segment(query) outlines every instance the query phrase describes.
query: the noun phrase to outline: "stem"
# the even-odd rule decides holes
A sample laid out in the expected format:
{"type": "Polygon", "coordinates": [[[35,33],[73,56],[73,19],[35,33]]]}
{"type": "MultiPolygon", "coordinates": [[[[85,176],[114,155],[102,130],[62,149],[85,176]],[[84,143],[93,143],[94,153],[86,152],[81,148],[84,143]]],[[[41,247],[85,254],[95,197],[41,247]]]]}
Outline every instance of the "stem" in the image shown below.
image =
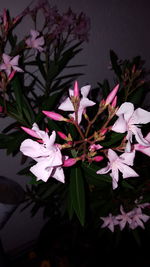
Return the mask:
{"type": "Polygon", "coordinates": [[[77,122],[75,121],[72,122],[78,131],[80,135],[83,140],[85,139],[85,137],[80,128],[77,122]]]}
{"type": "Polygon", "coordinates": [[[87,137],[89,132],[92,125],[96,120],[99,115],[104,111],[107,106],[103,106],[105,107],[100,108],[93,119],[90,121],[89,121],[87,129],[85,135],[85,137],[87,137]]]}

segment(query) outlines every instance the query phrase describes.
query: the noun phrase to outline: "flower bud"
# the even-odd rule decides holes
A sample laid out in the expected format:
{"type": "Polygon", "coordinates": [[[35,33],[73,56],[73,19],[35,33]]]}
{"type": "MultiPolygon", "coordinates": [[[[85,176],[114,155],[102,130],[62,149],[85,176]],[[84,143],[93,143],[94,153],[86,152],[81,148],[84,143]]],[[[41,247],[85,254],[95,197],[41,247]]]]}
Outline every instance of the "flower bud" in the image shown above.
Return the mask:
{"type": "Polygon", "coordinates": [[[74,97],[78,98],[79,96],[79,90],[78,83],[79,82],[75,81],[74,88],[74,97]]]}
{"type": "Polygon", "coordinates": [[[117,97],[116,95],[111,104],[111,107],[115,108],[117,103],[117,97]]]}
{"type": "Polygon", "coordinates": [[[59,131],[57,131],[57,133],[60,137],[61,138],[64,140],[67,140],[67,136],[63,133],[59,131]]]}
{"type": "Polygon", "coordinates": [[[33,130],[29,128],[21,126],[22,131],[23,130],[28,134],[36,138],[39,138],[39,135],[33,130]]]}
{"type": "Polygon", "coordinates": [[[92,158],[94,161],[99,162],[103,160],[103,156],[94,156],[96,157],[92,158]]]}
{"type": "Polygon", "coordinates": [[[0,105],[0,113],[3,113],[4,109],[3,106],[0,105]]]}
{"type": "Polygon", "coordinates": [[[115,97],[117,93],[119,88],[119,84],[117,84],[110,93],[107,97],[105,103],[105,105],[109,105],[113,100],[115,97]]]}
{"type": "Polygon", "coordinates": [[[12,80],[16,72],[17,71],[13,70],[8,77],[8,81],[12,80]]]}
{"type": "Polygon", "coordinates": [[[54,120],[59,121],[67,121],[67,119],[66,119],[61,115],[57,113],[49,111],[42,111],[45,115],[54,120]]]}
{"type": "Polygon", "coordinates": [[[69,158],[65,160],[63,166],[65,167],[69,167],[74,165],[75,163],[76,165],[77,160],[74,158],[69,158]]]}

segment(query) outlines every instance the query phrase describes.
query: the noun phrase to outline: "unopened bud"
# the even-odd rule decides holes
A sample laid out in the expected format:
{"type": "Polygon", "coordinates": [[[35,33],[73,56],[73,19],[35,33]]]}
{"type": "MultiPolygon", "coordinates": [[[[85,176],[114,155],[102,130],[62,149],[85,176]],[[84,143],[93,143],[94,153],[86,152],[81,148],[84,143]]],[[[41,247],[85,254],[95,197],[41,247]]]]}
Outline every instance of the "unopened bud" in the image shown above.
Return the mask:
{"type": "Polygon", "coordinates": [[[116,95],[111,104],[111,107],[115,108],[117,103],[117,97],[116,95]]]}
{"type": "Polygon", "coordinates": [[[75,163],[76,165],[77,160],[74,158],[70,158],[66,160],[65,159],[63,166],[65,167],[69,167],[74,165],[75,163]]]}
{"type": "Polygon", "coordinates": [[[119,84],[117,84],[110,93],[107,97],[105,103],[105,105],[109,105],[113,100],[115,97],[117,93],[119,88],[119,84]]]}
{"type": "Polygon", "coordinates": [[[57,131],[57,133],[60,137],[61,138],[64,140],[67,140],[67,136],[63,133],[59,131],[57,131]]]}
{"type": "Polygon", "coordinates": [[[8,81],[12,80],[16,72],[17,71],[13,70],[8,77],[8,81]]]}
{"type": "Polygon", "coordinates": [[[99,162],[103,160],[103,156],[94,156],[96,157],[92,158],[94,161],[99,162]]]}
{"type": "Polygon", "coordinates": [[[79,96],[79,90],[78,83],[79,82],[75,81],[74,88],[74,97],[78,98],[79,96]]]}
{"type": "Polygon", "coordinates": [[[3,113],[4,110],[3,106],[0,106],[0,113],[3,113]]]}
{"type": "Polygon", "coordinates": [[[61,115],[57,113],[49,111],[42,111],[46,116],[54,120],[59,121],[67,121],[67,119],[66,119],[61,115]]]}
{"type": "Polygon", "coordinates": [[[21,129],[27,133],[28,134],[36,138],[39,138],[39,135],[33,130],[29,128],[21,126],[21,129]]]}

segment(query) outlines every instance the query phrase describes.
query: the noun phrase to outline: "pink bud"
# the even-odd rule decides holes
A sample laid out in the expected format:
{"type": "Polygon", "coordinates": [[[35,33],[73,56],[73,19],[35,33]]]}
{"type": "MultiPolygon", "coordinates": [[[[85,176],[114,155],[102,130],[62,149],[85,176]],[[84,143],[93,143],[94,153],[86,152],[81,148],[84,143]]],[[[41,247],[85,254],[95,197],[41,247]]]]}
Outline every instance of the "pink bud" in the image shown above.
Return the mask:
{"type": "Polygon", "coordinates": [[[36,141],[42,144],[44,143],[44,141],[40,139],[36,140],[36,141]]]}
{"type": "Polygon", "coordinates": [[[90,145],[89,149],[90,151],[94,151],[98,150],[102,148],[102,146],[98,144],[93,144],[91,145],[90,145]]]}
{"type": "Polygon", "coordinates": [[[99,162],[103,160],[103,156],[95,156],[93,159],[94,161],[99,162]]]}
{"type": "Polygon", "coordinates": [[[21,127],[22,131],[23,130],[28,134],[36,138],[39,138],[38,134],[33,130],[29,128],[25,127],[21,127]]]}
{"type": "Polygon", "coordinates": [[[132,68],[132,73],[135,73],[136,69],[135,63],[132,68]]]}
{"type": "Polygon", "coordinates": [[[8,77],[8,81],[12,80],[16,72],[17,71],[13,70],[8,77]]]}
{"type": "Polygon", "coordinates": [[[57,133],[63,140],[67,140],[67,136],[63,133],[59,131],[57,131],[57,133]]]}
{"type": "Polygon", "coordinates": [[[7,11],[5,8],[3,11],[3,22],[5,30],[6,32],[8,29],[8,20],[7,11]]]}
{"type": "Polygon", "coordinates": [[[49,133],[49,130],[46,126],[45,132],[48,133],[49,133]]]}
{"type": "Polygon", "coordinates": [[[106,128],[105,128],[101,130],[100,133],[101,135],[105,135],[105,133],[106,133],[108,129],[106,128]]]}
{"type": "Polygon", "coordinates": [[[66,119],[61,115],[57,113],[49,111],[42,111],[44,114],[54,120],[61,121],[66,121],[66,119]]]}
{"type": "Polygon", "coordinates": [[[77,160],[74,158],[70,158],[66,160],[65,159],[63,166],[65,167],[69,167],[74,165],[75,163],[76,165],[77,160]]]}
{"type": "Polygon", "coordinates": [[[2,105],[1,107],[0,105],[0,113],[3,113],[3,109],[4,110],[2,105]]]}
{"type": "Polygon", "coordinates": [[[74,97],[79,97],[79,90],[78,83],[79,82],[75,81],[74,88],[74,97]]]}
{"type": "Polygon", "coordinates": [[[112,107],[115,108],[117,103],[117,96],[115,96],[111,104],[112,107]]]}
{"type": "Polygon", "coordinates": [[[23,16],[20,15],[16,16],[13,20],[13,25],[17,23],[22,17],[23,16]]]}
{"type": "Polygon", "coordinates": [[[107,97],[105,103],[105,105],[107,105],[111,103],[115,97],[117,93],[119,88],[119,84],[117,84],[110,93],[107,97]]]}

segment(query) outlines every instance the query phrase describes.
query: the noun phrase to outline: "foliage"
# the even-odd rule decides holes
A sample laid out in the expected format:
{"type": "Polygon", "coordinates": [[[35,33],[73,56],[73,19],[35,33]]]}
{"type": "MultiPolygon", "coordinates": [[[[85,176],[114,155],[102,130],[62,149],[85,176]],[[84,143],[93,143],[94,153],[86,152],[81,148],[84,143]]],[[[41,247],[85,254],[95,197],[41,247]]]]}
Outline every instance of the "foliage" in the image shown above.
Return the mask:
{"type": "Polygon", "coordinates": [[[149,132],[150,112],[143,109],[143,100],[149,89],[148,74],[144,68],[144,63],[139,56],[129,60],[119,60],[114,51],[110,51],[111,68],[114,73],[114,89],[106,79],[95,88],[90,91],[90,85],[85,85],[80,90],[76,80],[73,89],[68,91],[76,78],[82,74],[78,72],[68,73],[69,68],[81,67],[69,65],[70,61],[82,50],[81,46],[84,41],[88,39],[89,21],[83,13],[77,15],[70,9],[61,16],[56,8],[51,8],[46,1],[32,8],[28,7],[22,14],[13,19],[10,16],[8,11],[4,10],[0,27],[1,31],[0,42],[1,57],[0,72],[0,95],[1,115],[2,119],[9,117],[13,118],[13,122],[4,129],[0,135],[0,148],[15,156],[20,150],[23,154],[22,163],[26,163],[27,155],[33,159],[19,174],[31,176],[31,182],[26,188],[26,206],[32,205],[31,214],[35,215],[39,208],[44,207],[44,216],[56,221],[68,219],[73,223],[79,221],[81,225],[86,227],[90,226],[101,227],[108,227],[112,232],[122,230],[125,226],[133,230],[140,225],[142,229],[150,217],[149,207],[150,198],[149,191],[149,170],[150,142],[149,132]],[[29,35],[19,41],[14,31],[27,15],[32,17],[34,28],[29,35]],[[37,16],[39,12],[43,12],[44,18],[43,26],[37,30],[37,16]],[[124,226],[122,220],[118,216],[131,213],[124,226]],[[119,111],[122,107],[127,107],[120,115],[119,111]],[[130,120],[126,119],[127,113],[130,113],[130,120]],[[116,130],[116,125],[120,125],[120,130],[116,130]],[[5,53],[9,47],[9,55],[5,53]],[[141,213],[144,208],[147,213],[141,213]],[[133,158],[126,160],[129,155],[133,158]],[[116,157],[118,162],[113,164],[116,157]],[[28,139],[30,134],[33,139],[28,139]],[[138,216],[139,221],[134,220],[138,216]]]}

